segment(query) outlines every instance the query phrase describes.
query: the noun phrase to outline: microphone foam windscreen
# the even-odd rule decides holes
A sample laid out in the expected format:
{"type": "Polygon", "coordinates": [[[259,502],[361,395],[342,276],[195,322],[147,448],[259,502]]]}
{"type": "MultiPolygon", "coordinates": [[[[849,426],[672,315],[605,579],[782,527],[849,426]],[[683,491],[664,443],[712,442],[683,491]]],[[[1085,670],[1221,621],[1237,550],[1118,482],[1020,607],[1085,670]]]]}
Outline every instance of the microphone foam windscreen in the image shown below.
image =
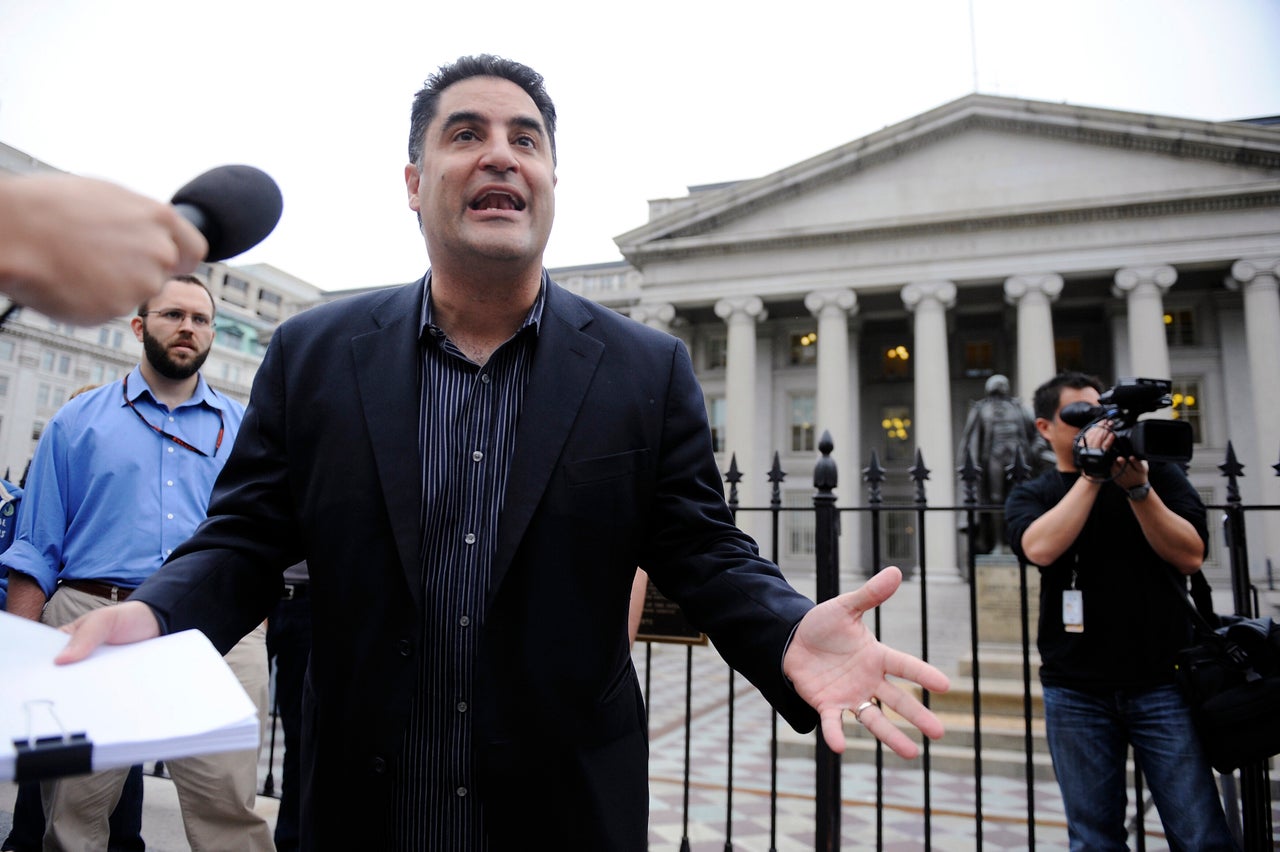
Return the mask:
{"type": "Polygon", "coordinates": [[[217,261],[235,256],[258,244],[274,229],[282,213],[283,200],[279,187],[271,177],[259,169],[245,165],[226,165],[209,170],[195,178],[175,193],[171,202],[182,211],[183,206],[197,208],[203,220],[195,222],[209,243],[208,261],[217,261]]]}

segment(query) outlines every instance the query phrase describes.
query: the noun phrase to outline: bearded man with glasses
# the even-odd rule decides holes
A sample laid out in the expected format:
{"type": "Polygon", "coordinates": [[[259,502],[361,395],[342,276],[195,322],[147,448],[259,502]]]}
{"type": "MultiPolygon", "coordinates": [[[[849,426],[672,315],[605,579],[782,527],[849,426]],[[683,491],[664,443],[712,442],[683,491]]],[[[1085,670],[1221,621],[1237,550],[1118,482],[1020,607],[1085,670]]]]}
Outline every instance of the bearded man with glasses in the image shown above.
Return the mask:
{"type": "MultiPolygon", "coordinates": [[[[210,389],[200,372],[214,341],[214,300],[201,280],[187,275],[170,278],[155,297],[141,306],[131,323],[145,356],[128,376],[75,397],[55,413],[42,434],[31,464],[14,544],[0,558],[9,571],[8,611],[60,628],[87,612],[123,602],[204,519],[210,493],[243,417],[243,405],[210,389]]],[[[273,849],[269,824],[255,811],[258,752],[254,749],[167,761],[180,798],[187,837],[195,849],[273,849]]],[[[117,801],[128,770],[114,770],[42,783],[46,823],[44,849],[107,849],[109,814],[117,801]]],[[[268,681],[264,625],[259,625],[227,653],[226,659],[265,719],[268,681]]]]}

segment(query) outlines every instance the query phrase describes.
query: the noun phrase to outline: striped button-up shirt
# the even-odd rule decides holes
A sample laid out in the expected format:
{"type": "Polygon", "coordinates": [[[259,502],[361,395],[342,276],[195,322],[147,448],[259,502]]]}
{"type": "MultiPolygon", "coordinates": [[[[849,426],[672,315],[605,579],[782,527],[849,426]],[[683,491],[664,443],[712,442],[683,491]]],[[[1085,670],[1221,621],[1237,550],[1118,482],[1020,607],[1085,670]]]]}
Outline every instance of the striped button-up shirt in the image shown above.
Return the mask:
{"type": "Polygon", "coordinates": [[[423,357],[420,427],[423,466],[422,571],[424,618],[418,687],[413,699],[397,785],[393,833],[399,849],[477,851],[487,849],[480,802],[473,793],[472,708],[474,670],[513,445],[545,297],[545,284],[518,332],[496,350],[482,367],[468,359],[433,321],[429,278],[424,299],[420,343],[423,357]]]}

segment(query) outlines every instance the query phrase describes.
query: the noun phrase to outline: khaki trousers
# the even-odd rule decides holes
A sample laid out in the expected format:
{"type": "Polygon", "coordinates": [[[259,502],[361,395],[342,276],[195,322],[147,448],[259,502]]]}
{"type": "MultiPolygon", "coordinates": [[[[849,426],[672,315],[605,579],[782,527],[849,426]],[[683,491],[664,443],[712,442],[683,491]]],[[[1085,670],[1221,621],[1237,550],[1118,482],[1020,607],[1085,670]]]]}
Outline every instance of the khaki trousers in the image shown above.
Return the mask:
{"type": "MultiPolygon", "coordinates": [[[[164,761],[178,792],[186,836],[193,852],[241,850],[275,852],[270,827],[255,810],[259,748],[164,761]]],[[[119,799],[127,768],[59,779],[41,784],[46,823],[43,849],[47,852],[78,852],[107,848],[109,836],[108,818],[119,799]]],[[[259,710],[260,731],[265,731],[268,708],[268,671],[264,623],[242,639],[224,658],[259,710]]],[[[114,604],[110,601],[64,586],[57,589],[45,608],[41,621],[57,628],[92,610],[114,604]]]]}

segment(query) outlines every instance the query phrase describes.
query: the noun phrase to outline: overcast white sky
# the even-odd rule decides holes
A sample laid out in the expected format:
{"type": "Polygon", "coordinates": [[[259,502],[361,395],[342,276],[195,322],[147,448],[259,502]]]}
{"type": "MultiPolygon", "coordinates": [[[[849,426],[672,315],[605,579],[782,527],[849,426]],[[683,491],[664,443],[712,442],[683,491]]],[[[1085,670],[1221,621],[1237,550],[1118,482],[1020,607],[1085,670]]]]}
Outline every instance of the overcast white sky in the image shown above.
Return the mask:
{"type": "Polygon", "coordinates": [[[557,219],[545,261],[553,267],[620,259],[612,238],[645,223],[650,198],[685,195],[686,186],[759,177],[974,91],[974,44],[979,92],[1213,120],[1280,114],[1280,0],[971,0],[975,34],[971,42],[969,0],[789,0],[775,3],[661,0],[618,5],[574,0],[464,2],[372,0],[343,5],[285,0],[0,0],[0,140],[61,169],[112,180],[161,199],[202,171],[223,163],[248,163],[268,171],[283,188],[285,214],[273,235],[234,263],[267,262],[328,290],[415,280],[426,268],[425,250],[406,202],[403,180],[410,100],[430,71],[464,53],[493,52],[527,63],[542,73],[560,114],[557,219]]]}

